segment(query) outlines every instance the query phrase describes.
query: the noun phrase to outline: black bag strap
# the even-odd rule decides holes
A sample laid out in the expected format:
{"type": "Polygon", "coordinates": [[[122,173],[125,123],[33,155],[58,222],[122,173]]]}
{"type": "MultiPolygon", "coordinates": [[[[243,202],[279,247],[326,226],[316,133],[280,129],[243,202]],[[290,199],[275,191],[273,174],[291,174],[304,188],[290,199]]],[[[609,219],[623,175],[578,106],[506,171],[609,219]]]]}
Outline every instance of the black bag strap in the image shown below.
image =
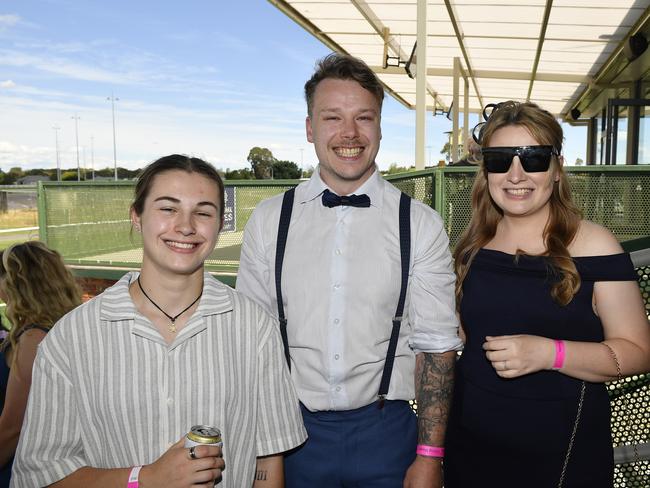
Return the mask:
{"type": "Polygon", "coordinates": [[[378,396],[379,400],[379,407],[382,408],[389,388],[393,367],[406,296],[410,258],[411,233],[410,230],[410,216],[411,198],[403,192],[400,197],[399,216],[399,229],[400,243],[401,265],[401,288],[397,307],[393,321],[393,325],[383,372],[380,384],[378,396]]]}
{"type": "Polygon", "coordinates": [[[281,279],[283,262],[291,217],[295,193],[295,187],[284,193],[279,222],[276,248],[275,265],[275,279],[277,302],[278,314],[281,336],[283,343],[285,358],[290,371],[291,367],[287,330],[287,321],[284,310],[281,285],[281,279]]]}

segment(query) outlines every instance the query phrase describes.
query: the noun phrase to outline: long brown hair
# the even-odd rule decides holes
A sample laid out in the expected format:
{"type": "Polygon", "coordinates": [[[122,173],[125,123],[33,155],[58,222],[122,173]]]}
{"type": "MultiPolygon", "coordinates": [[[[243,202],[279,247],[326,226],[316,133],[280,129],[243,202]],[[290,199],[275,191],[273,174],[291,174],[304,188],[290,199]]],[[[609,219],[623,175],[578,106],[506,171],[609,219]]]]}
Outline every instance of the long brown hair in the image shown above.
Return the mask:
{"type": "MultiPolygon", "coordinates": [[[[556,302],[562,305],[568,304],[580,288],[581,280],[568,249],[578,230],[582,217],[581,212],[572,201],[570,186],[566,174],[558,157],[553,156],[551,166],[559,178],[555,184],[549,201],[550,205],[549,217],[543,232],[546,256],[550,257],[550,263],[559,280],[552,286],[551,295],[556,302]]],[[[472,218],[454,250],[455,270],[457,275],[456,290],[457,305],[462,300],[462,286],[474,257],[495,235],[499,221],[503,218],[503,212],[491,198],[488,187],[487,172],[481,160],[481,166],[476,175],[472,191],[472,218]]],[[[524,127],[540,145],[553,145],[559,155],[561,153],[563,134],[561,126],[551,114],[534,103],[508,101],[502,103],[492,112],[480,133],[482,147],[488,147],[490,139],[497,130],[512,125],[524,127]]]]}
{"type": "MultiPolygon", "coordinates": [[[[13,245],[4,250],[0,262],[0,280],[3,280],[2,287],[7,299],[6,315],[12,325],[8,336],[10,347],[16,348],[18,338],[26,326],[36,324],[50,329],[61,317],[81,303],[81,291],[71,273],[65,266],[59,253],[50,249],[44,244],[38,241],[28,241],[23,243],[13,245]]],[[[13,359],[18,356],[14,352],[13,359]]]]}

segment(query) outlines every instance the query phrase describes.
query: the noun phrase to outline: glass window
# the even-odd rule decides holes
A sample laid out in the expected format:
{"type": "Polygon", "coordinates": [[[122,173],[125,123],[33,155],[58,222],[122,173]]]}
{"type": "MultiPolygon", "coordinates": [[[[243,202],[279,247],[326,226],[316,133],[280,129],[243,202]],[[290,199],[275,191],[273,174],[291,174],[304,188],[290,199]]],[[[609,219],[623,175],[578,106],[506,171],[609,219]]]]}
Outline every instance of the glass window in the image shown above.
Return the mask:
{"type": "Polygon", "coordinates": [[[618,107],[618,122],[616,144],[616,165],[625,165],[627,161],[627,147],[628,125],[628,117],[629,111],[627,106],[618,107]]]}
{"type": "Polygon", "coordinates": [[[639,141],[638,164],[650,164],[650,107],[646,106],[641,108],[640,112],[639,133],[639,141]]]}

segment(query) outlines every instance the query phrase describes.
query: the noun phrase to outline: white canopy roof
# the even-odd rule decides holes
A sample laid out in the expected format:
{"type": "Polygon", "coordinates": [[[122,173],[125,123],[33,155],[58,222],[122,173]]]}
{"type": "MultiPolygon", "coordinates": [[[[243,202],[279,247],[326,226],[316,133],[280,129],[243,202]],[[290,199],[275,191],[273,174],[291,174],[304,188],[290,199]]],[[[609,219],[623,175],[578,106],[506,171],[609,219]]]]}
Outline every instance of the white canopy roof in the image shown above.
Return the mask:
{"type": "MultiPolygon", "coordinates": [[[[508,99],[533,101],[556,114],[568,118],[569,113],[612,65],[619,62],[628,39],[645,25],[650,13],[650,0],[429,0],[427,4],[426,107],[447,110],[452,102],[453,88],[453,59],[459,58],[462,72],[469,81],[469,111],[480,111],[485,104],[508,99]]],[[[268,0],[332,49],[359,57],[373,68],[393,96],[410,109],[416,107],[416,81],[408,76],[404,66],[410,58],[417,36],[417,0],[268,0]]]]}

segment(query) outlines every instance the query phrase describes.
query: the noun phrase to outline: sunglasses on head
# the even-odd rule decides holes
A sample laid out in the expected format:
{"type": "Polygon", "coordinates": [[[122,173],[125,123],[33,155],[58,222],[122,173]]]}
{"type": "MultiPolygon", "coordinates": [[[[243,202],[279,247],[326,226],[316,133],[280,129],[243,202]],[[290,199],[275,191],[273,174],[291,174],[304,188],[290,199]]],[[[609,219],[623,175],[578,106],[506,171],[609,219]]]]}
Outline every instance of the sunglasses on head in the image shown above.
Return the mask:
{"type": "Polygon", "coordinates": [[[544,172],[549,170],[551,160],[553,156],[559,156],[559,152],[551,145],[536,145],[532,146],[500,147],[494,147],[482,148],[483,162],[488,173],[504,173],[508,172],[512,163],[514,156],[518,156],[525,172],[544,172]]]}

